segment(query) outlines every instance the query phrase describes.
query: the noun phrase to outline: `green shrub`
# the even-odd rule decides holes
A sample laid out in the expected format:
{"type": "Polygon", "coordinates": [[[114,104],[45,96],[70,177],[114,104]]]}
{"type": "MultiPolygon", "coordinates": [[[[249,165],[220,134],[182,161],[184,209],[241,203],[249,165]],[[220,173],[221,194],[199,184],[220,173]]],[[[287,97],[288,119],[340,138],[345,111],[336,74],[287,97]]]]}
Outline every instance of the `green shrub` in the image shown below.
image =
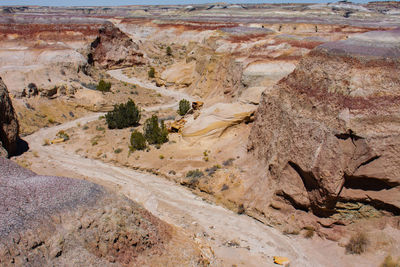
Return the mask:
{"type": "Polygon", "coordinates": [[[170,46],[169,45],[166,49],[166,54],[169,56],[173,55],[172,54],[172,50],[170,46]]]}
{"type": "Polygon", "coordinates": [[[157,144],[159,145],[164,143],[168,141],[168,132],[165,126],[163,120],[159,125],[158,118],[155,114],[151,118],[147,119],[144,125],[144,136],[149,144],[157,144]]]}
{"type": "Polygon", "coordinates": [[[150,70],[148,72],[148,77],[150,78],[154,78],[155,76],[155,71],[154,67],[150,67],[150,70]]]}
{"type": "Polygon", "coordinates": [[[122,149],[120,148],[118,148],[113,151],[115,152],[113,153],[118,154],[122,152],[122,149]]]}
{"type": "Polygon", "coordinates": [[[143,150],[146,149],[147,145],[146,144],[146,140],[143,134],[137,131],[132,132],[130,142],[131,145],[130,148],[131,151],[139,150],[143,150]]]}
{"type": "Polygon", "coordinates": [[[141,116],[141,113],[139,109],[131,99],[129,99],[127,103],[123,104],[116,105],[114,106],[114,110],[109,112],[105,115],[107,124],[109,129],[113,129],[117,128],[120,129],[128,127],[137,125],[140,120],[141,116]]]}
{"type": "Polygon", "coordinates": [[[105,82],[104,80],[100,80],[96,88],[98,91],[105,92],[109,92],[111,88],[111,83],[109,82],[105,82]]]}
{"type": "Polygon", "coordinates": [[[188,100],[184,99],[183,99],[181,100],[180,100],[179,104],[179,108],[177,112],[179,115],[184,116],[190,109],[190,102],[188,100]]]}

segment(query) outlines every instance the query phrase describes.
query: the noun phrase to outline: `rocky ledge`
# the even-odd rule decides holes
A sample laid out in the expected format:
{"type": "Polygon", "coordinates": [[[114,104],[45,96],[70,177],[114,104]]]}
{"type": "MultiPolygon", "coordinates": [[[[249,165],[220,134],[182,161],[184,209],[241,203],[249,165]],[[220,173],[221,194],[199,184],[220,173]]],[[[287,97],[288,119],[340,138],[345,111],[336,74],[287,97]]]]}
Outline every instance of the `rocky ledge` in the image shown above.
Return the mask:
{"type": "Polygon", "coordinates": [[[294,71],[272,88],[264,92],[250,136],[248,149],[260,160],[265,168],[265,176],[259,180],[260,188],[264,188],[264,201],[258,203],[256,208],[261,210],[273,200],[278,200],[303,211],[311,211],[317,216],[334,218],[343,222],[361,217],[389,215],[400,215],[400,75],[400,28],[389,31],[375,31],[357,35],[346,40],[326,43],[315,48],[302,60],[294,71]],[[367,209],[371,212],[361,213],[360,208],[367,209]]]}

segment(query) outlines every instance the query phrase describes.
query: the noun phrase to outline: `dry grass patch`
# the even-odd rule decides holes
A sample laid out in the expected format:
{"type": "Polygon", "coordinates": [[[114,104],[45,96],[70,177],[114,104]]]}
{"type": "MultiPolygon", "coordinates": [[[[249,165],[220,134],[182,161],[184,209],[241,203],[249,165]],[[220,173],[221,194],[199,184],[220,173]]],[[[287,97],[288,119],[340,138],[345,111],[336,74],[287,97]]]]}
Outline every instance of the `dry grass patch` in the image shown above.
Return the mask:
{"type": "Polygon", "coordinates": [[[380,267],[400,267],[400,258],[396,259],[398,260],[396,262],[389,254],[384,260],[382,264],[381,263],[380,267]]]}
{"type": "Polygon", "coordinates": [[[361,254],[365,252],[369,243],[369,241],[366,234],[361,232],[359,232],[352,236],[349,241],[346,245],[345,248],[346,248],[346,252],[350,254],[361,254]]]}

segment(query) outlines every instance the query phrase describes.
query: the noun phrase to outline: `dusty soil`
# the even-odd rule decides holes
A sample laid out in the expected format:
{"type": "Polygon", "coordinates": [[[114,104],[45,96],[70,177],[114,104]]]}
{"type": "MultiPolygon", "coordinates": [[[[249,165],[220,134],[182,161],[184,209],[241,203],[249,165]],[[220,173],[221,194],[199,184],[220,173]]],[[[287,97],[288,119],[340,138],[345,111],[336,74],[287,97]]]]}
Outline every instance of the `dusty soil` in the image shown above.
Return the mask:
{"type": "Polygon", "coordinates": [[[31,162],[31,169],[44,174],[62,174],[95,182],[118,191],[141,204],[154,215],[175,226],[182,228],[210,246],[215,255],[215,266],[230,266],[234,263],[238,266],[259,266],[261,261],[263,266],[274,266],[272,257],[277,255],[286,256],[290,258],[294,266],[336,266],[339,262],[343,266],[353,266],[351,262],[357,262],[356,266],[370,266],[369,257],[346,255],[343,248],[338,246],[335,242],[324,241],[316,237],[312,239],[305,239],[300,236],[288,236],[245,215],[241,215],[205,201],[188,190],[174,183],[157,176],[83,157],[65,150],[60,146],[42,146],[41,141],[48,136],[54,135],[60,130],[72,127],[79,123],[83,125],[88,122],[97,119],[99,115],[92,115],[61,125],[41,130],[25,138],[31,145],[31,150],[36,152],[36,156],[27,154],[27,160],[31,162]]]}

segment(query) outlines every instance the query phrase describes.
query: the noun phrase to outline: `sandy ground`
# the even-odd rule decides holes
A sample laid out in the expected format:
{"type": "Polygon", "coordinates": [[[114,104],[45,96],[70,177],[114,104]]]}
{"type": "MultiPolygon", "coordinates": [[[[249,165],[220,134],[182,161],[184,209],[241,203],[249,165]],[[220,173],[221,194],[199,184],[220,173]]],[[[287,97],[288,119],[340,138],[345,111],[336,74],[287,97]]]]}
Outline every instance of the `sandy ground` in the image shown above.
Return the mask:
{"type": "Polygon", "coordinates": [[[56,135],[58,131],[76,127],[77,123],[82,125],[98,119],[102,113],[97,113],[50,128],[44,128],[25,138],[30,146],[30,151],[34,151],[30,168],[39,174],[68,176],[92,181],[113,189],[140,203],[154,215],[171,224],[192,234],[196,238],[209,245],[215,256],[210,266],[276,266],[273,262],[273,256],[285,256],[291,260],[291,266],[369,266],[367,261],[351,261],[351,256],[344,254],[344,249],[333,242],[322,240],[317,237],[310,239],[305,239],[300,236],[285,235],[273,228],[263,224],[246,215],[240,215],[232,211],[208,202],[193,194],[190,190],[158,176],[110,164],[80,156],[71,151],[67,151],[62,144],[47,146],[43,146],[43,140],[56,135]]]}
{"type": "Polygon", "coordinates": [[[209,243],[215,254],[216,258],[214,265],[219,266],[230,266],[234,263],[238,266],[274,266],[272,256],[280,255],[289,257],[293,262],[293,266],[329,266],[329,264],[318,262],[324,258],[321,254],[319,259],[306,255],[302,248],[294,238],[283,235],[276,230],[261,223],[245,215],[240,215],[216,205],[206,202],[186,189],[174,183],[157,176],[111,165],[98,161],[81,157],[75,154],[65,151],[62,146],[42,146],[42,140],[48,136],[55,135],[60,129],[67,129],[79,123],[85,123],[98,118],[99,113],[57,126],[41,130],[27,137],[31,149],[37,152],[37,159],[31,168],[37,172],[54,173],[88,179],[106,186],[111,187],[143,205],[147,209],[162,220],[191,232],[199,238],[205,239],[209,243]]]}

